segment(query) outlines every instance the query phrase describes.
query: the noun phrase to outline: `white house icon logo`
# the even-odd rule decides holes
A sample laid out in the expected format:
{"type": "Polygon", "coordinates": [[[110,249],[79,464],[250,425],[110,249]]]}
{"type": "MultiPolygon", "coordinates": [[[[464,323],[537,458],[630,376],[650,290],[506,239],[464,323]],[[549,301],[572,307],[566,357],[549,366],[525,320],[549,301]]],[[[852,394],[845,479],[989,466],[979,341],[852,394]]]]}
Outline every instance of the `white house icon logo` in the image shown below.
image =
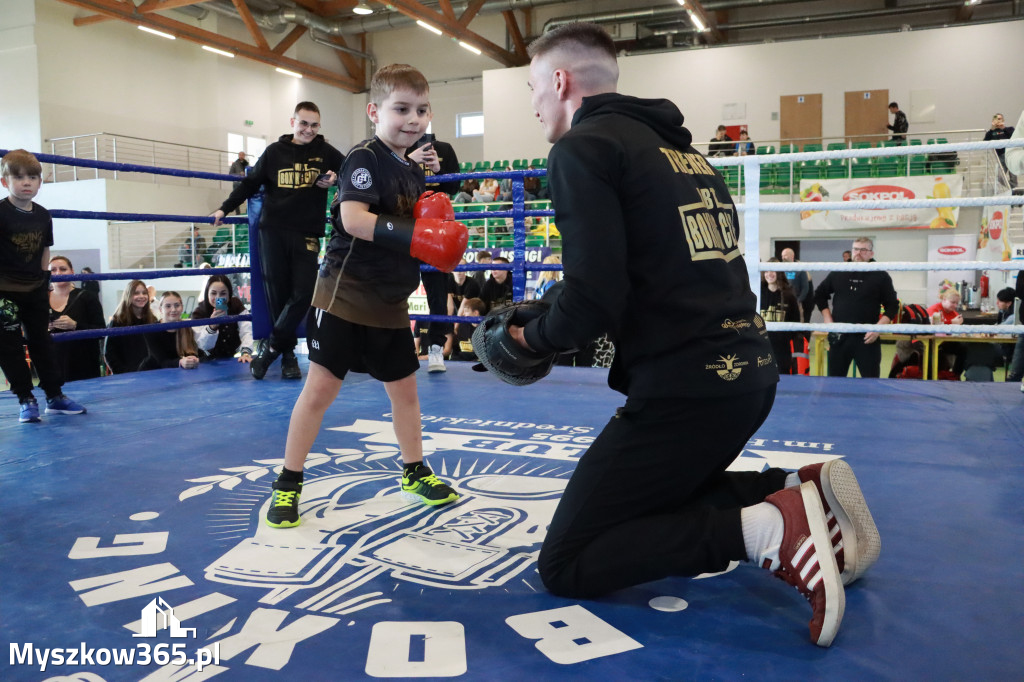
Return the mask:
{"type": "Polygon", "coordinates": [[[158,631],[162,629],[168,629],[171,637],[182,637],[195,636],[196,628],[182,628],[178,619],[173,615],[173,608],[161,597],[157,597],[144,607],[141,612],[141,631],[132,637],[156,637],[158,631]]]}

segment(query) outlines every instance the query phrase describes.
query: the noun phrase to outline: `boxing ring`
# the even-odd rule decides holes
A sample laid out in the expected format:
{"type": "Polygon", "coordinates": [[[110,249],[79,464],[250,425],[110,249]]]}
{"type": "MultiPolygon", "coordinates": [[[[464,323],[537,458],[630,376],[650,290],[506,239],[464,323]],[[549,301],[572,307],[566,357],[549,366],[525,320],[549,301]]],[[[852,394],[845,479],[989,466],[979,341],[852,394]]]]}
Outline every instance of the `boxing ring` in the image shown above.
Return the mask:
{"type": "MultiPolygon", "coordinates": [[[[1020,678],[1024,604],[1024,505],[1018,491],[1024,470],[1023,399],[1017,384],[782,377],[774,411],[733,467],[752,471],[774,466],[790,469],[843,456],[854,466],[883,538],[880,561],[848,591],[846,615],[834,646],[822,650],[806,641],[810,610],[795,591],[750,566],[732,566],[724,574],[656,581],[588,602],[552,597],[539,582],[535,562],[548,520],[577,459],[624,398],[607,388],[604,369],[558,367],[538,384],[514,388],[453,361],[445,374],[419,375],[425,453],[431,466],[464,495],[458,504],[432,510],[398,496],[398,453],[384,388],[364,375],[350,375],[338,400],[329,408],[309,458],[299,528],[275,531],[262,523],[299,384],[272,376],[253,382],[246,367],[231,360],[206,363],[197,371],[161,370],[75,382],[68,392],[90,409],[85,416],[47,418],[40,426],[15,423],[16,398],[0,395],[0,479],[8,516],[0,532],[0,629],[7,651],[0,676],[5,680],[274,680],[445,679],[490,680],[667,679],[1004,680],[1020,678]]],[[[511,213],[520,242],[525,212],[521,196],[511,213]]],[[[747,251],[751,254],[750,211],[758,203],[747,187],[747,251]]],[[[520,285],[531,266],[518,259],[509,267],[520,285]]],[[[115,279],[116,272],[67,279],[115,279]]],[[[132,270],[121,279],[149,275],[132,270]]]]}

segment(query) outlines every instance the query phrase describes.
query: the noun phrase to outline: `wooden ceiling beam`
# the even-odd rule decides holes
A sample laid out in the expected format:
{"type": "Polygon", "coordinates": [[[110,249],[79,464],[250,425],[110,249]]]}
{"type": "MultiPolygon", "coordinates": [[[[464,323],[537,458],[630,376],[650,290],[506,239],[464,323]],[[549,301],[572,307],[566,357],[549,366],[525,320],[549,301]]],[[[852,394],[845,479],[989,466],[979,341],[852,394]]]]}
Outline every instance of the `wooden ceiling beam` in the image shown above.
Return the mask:
{"type": "Polygon", "coordinates": [[[207,45],[232,52],[236,55],[288,70],[350,92],[361,92],[364,88],[361,81],[330,70],[308,64],[276,53],[269,49],[255,46],[168,18],[158,14],[139,14],[129,5],[112,0],[60,0],[61,2],[95,12],[136,25],[142,25],[173,34],[179,38],[202,45],[207,45]]]}
{"type": "Polygon", "coordinates": [[[231,0],[247,29],[259,48],[263,50],[270,50],[269,44],[263,35],[244,0],[231,0]]]}
{"type": "Polygon", "coordinates": [[[308,30],[306,26],[297,26],[290,31],[272,50],[274,54],[282,55],[300,39],[308,30]]]}
{"type": "Polygon", "coordinates": [[[528,59],[525,40],[517,22],[514,12],[511,10],[506,10],[501,13],[504,17],[507,29],[512,39],[515,49],[516,54],[520,56],[524,59],[528,59]]]}
{"type": "Polygon", "coordinates": [[[459,21],[452,20],[441,13],[436,12],[414,0],[388,0],[388,4],[401,13],[414,19],[421,20],[437,28],[452,38],[463,41],[479,49],[483,54],[505,66],[519,66],[527,63],[525,57],[508,51],[470,30],[460,22],[464,19],[471,19],[482,4],[484,0],[474,0],[459,21]],[[466,16],[472,10],[472,15],[466,16]]]}

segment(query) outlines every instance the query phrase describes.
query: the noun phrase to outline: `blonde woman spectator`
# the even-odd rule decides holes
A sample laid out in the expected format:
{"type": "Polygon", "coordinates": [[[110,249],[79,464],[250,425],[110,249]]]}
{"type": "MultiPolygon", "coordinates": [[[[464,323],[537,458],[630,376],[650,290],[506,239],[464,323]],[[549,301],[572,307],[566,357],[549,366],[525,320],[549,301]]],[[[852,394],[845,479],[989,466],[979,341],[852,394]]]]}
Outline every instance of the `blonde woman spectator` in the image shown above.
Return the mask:
{"type": "MultiPolygon", "coordinates": [[[[561,280],[561,271],[546,270],[541,271],[535,291],[534,298],[538,300],[542,298],[547,291],[557,282],[561,280]]],[[[561,266],[561,257],[555,253],[547,256],[543,259],[543,263],[547,265],[557,264],[561,266]]]]}
{"type": "MultiPolygon", "coordinates": [[[[144,336],[148,351],[148,357],[140,364],[140,370],[144,370],[177,367],[184,369],[195,369],[199,364],[199,353],[192,330],[186,327],[149,333],[144,336]]],[[[179,322],[183,311],[182,297],[177,292],[169,291],[161,295],[159,305],[162,323],[179,322]]]]}

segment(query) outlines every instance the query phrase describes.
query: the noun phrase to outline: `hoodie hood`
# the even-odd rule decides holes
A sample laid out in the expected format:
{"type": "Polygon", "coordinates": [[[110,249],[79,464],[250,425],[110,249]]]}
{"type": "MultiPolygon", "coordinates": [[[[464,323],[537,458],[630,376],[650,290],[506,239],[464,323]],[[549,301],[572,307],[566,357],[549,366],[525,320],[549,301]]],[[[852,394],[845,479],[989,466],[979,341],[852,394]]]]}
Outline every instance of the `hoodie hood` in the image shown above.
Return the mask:
{"type": "Polygon", "coordinates": [[[615,93],[606,93],[583,98],[581,106],[573,116],[572,126],[585,118],[609,114],[623,115],[640,121],[654,129],[661,136],[676,147],[682,149],[689,147],[693,139],[690,131],[683,126],[684,117],[676,105],[668,99],[643,99],[615,93]]]}

